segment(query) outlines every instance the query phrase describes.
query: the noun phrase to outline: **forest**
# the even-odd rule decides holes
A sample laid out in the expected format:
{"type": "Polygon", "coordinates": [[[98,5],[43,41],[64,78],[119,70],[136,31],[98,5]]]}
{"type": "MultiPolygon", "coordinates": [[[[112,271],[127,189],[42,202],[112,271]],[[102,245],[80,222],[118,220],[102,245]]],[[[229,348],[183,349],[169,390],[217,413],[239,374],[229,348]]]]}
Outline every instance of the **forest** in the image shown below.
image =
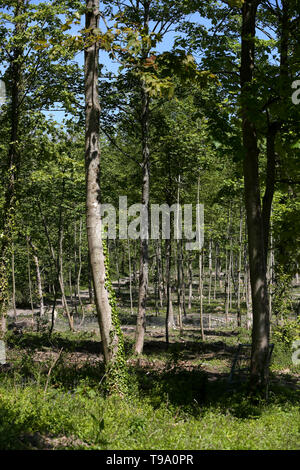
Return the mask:
{"type": "Polygon", "coordinates": [[[300,376],[300,202],[299,195],[300,173],[300,0],[8,0],[0,3],[0,450],[185,451],[300,450],[299,380],[300,376]]]}

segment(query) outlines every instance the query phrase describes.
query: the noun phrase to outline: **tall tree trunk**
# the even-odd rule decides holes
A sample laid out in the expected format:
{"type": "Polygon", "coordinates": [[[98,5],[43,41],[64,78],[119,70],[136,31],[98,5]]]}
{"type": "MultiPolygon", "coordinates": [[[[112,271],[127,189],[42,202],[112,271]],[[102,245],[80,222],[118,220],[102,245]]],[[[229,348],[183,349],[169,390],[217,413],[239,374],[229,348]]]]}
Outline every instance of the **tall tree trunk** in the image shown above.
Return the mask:
{"type": "Polygon", "coordinates": [[[131,258],[130,241],[129,238],[127,242],[128,244],[128,257],[129,275],[129,289],[130,303],[130,307],[131,315],[135,314],[134,313],[133,308],[133,304],[132,285],[132,273],[131,258]]]}
{"type": "MultiPolygon", "coordinates": [[[[182,318],[183,304],[182,299],[183,301],[182,274],[182,262],[183,264],[182,255],[182,239],[178,239],[177,242],[177,290],[178,312],[178,325],[180,329],[180,332],[182,332],[182,318]]],[[[177,203],[179,206],[180,200],[180,176],[179,174],[177,193],[177,203]]],[[[179,212],[178,210],[176,223],[177,227],[177,233],[179,233],[179,212]]]]}
{"type": "Polygon", "coordinates": [[[201,338],[204,342],[205,338],[204,332],[203,315],[203,254],[202,249],[199,255],[199,290],[200,310],[200,324],[201,338]]]}
{"type": "Polygon", "coordinates": [[[217,242],[215,245],[215,268],[214,285],[214,300],[216,300],[217,288],[217,284],[219,269],[219,261],[218,257],[219,253],[219,246],[217,242]]]}
{"type": "Polygon", "coordinates": [[[170,321],[172,321],[173,316],[173,312],[171,294],[171,252],[172,254],[171,247],[171,240],[169,237],[166,241],[165,245],[166,251],[166,293],[167,301],[166,318],[165,322],[166,342],[168,348],[169,342],[169,331],[170,321]]]}
{"type": "Polygon", "coordinates": [[[95,301],[102,342],[105,363],[108,368],[117,363],[118,356],[122,351],[123,339],[117,324],[116,317],[112,318],[112,310],[109,300],[109,294],[107,284],[105,257],[102,238],[102,233],[100,191],[100,147],[99,143],[100,119],[100,107],[98,85],[99,55],[99,39],[93,37],[99,26],[99,0],[86,0],[86,30],[90,31],[85,50],[85,155],[86,181],[86,218],[87,234],[90,263],[93,281],[95,301]]]}
{"type": "MultiPolygon", "coordinates": [[[[33,258],[36,270],[37,286],[38,295],[39,303],[39,317],[41,320],[44,316],[45,311],[43,293],[42,280],[40,268],[40,265],[36,247],[32,241],[30,237],[28,237],[28,241],[30,246],[32,250],[33,258]]],[[[39,327],[39,321],[38,323],[38,329],[39,327]]]]}
{"type": "Polygon", "coordinates": [[[139,289],[138,312],[136,330],[135,345],[134,349],[136,354],[141,354],[143,350],[145,330],[146,326],[146,307],[148,284],[149,254],[148,253],[149,248],[148,231],[148,226],[144,226],[145,219],[148,219],[149,211],[150,170],[149,159],[150,156],[148,138],[149,140],[149,95],[143,84],[142,91],[142,119],[141,117],[142,131],[143,163],[142,168],[142,202],[143,208],[141,233],[140,254],[139,285],[139,289]]]}
{"type": "MultiPolygon", "coordinates": [[[[204,342],[205,337],[204,333],[203,316],[203,250],[201,247],[201,251],[199,253],[199,286],[198,286],[200,305],[200,324],[201,338],[204,342]]],[[[197,202],[199,208],[200,200],[200,176],[198,176],[197,191],[197,202]]],[[[199,232],[200,232],[199,226],[198,228],[199,232]]],[[[200,216],[199,219],[200,221],[200,216]]]]}
{"type": "Polygon", "coordinates": [[[208,298],[208,303],[210,306],[211,302],[211,296],[212,278],[212,241],[210,237],[209,244],[209,252],[208,256],[209,264],[209,281],[208,298]]]}
{"type": "Polygon", "coordinates": [[[64,279],[63,264],[63,227],[61,226],[59,237],[59,281],[62,298],[62,304],[67,317],[70,329],[72,332],[74,329],[74,322],[72,314],[69,309],[65,293],[64,279]]]}
{"type": "Polygon", "coordinates": [[[192,257],[190,254],[188,261],[188,272],[189,288],[188,307],[188,308],[190,311],[192,307],[193,291],[193,281],[192,262],[192,257]]]}
{"type": "Polygon", "coordinates": [[[238,263],[238,269],[237,290],[237,323],[238,327],[242,327],[241,314],[241,280],[242,258],[242,251],[243,229],[243,215],[242,208],[241,206],[240,213],[239,242],[238,263]]]}
{"type": "Polygon", "coordinates": [[[12,280],[12,304],[14,315],[15,321],[17,317],[16,306],[16,294],[15,275],[15,251],[14,244],[12,241],[12,247],[11,262],[12,280]]]}
{"type": "Polygon", "coordinates": [[[252,305],[251,292],[250,271],[249,266],[247,263],[245,271],[245,275],[246,299],[247,314],[246,325],[247,329],[249,330],[252,328],[253,324],[253,314],[252,305]]]}
{"type": "Polygon", "coordinates": [[[31,309],[32,315],[32,327],[34,324],[34,308],[33,304],[32,285],[31,272],[30,253],[28,236],[26,236],[26,240],[27,256],[27,264],[28,278],[29,296],[31,309]]]}
{"type": "Polygon", "coordinates": [[[272,311],[273,289],[274,279],[274,267],[275,259],[274,255],[273,236],[271,231],[270,240],[270,245],[268,261],[268,275],[269,295],[269,307],[270,321],[271,323],[272,311]]]}
{"type": "Polygon", "coordinates": [[[181,260],[182,260],[181,267],[181,273],[182,293],[182,304],[183,314],[185,318],[187,314],[186,309],[186,293],[185,274],[185,261],[184,257],[183,244],[182,239],[180,244],[181,260]]]}
{"type": "Polygon", "coordinates": [[[85,308],[81,297],[80,288],[81,279],[82,263],[82,256],[81,252],[82,248],[82,219],[81,217],[79,224],[79,230],[78,251],[78,269],[76,287],[77,285],[77,294],[82,315],[82,318],[80,324],[81,325],[83,324],[85,317],[85,308]]]}
{"type": "MultiPolygon", "coordinates": [[[[0,338],[5,334],[6,328],[6,309],[8,285],[7,264],[9,261],[9,251],[11,242],[14,220],[16,191],[16,183],[18,176],[20,164],[19,138],[20,118],[20,103],[22,99],[23,87],[22,67],[23,47],[16,45],[11,53],[10,72],[12,81],[11,88],[11,96],[10,115],[9,119],[10,125],[10,138],[8,155],[7,174],[7,183],[4,195],[4,208],[3,212],[4,216],[2,223],[3,227],[3,235],[0,241],[0,338]]],[[[14,15],[14,19],[24,12],[24,0],[18,0],[15,2],[14,15]]],[[[15,36],[19,35],[23,32],[25,25],[23,21],[19,21],[15,23],[14,32],[15,36]]]]}
{"type": "MultiPolygon", "coordinates": [[[[138,311],[134,351],[137,354],[141,354],[143,350],[146,324],[146,307],[148,284],[149,254],[148,256],[149,244],[149,231],[148,226],[149,208],[150,186],[150,160],[149,137],[150,100],[150,96],[147,90],[144,80],[141,81],[141,118],[142,156],[142,212],[140,254],[139,289],[138,311]]],[[[149,13],[150,7],[150,1],[144,1],[144,19],[143,19],[145,35],[147,36],[149,29],[149,25],[150,17],[149,13]]],[[[148,47],[143,46],[142,55],[142,61],[148,57],[148,47]]]]}
{"type": "Polygon", "coordinates": [[[259,0],[244,0],[242,11],[241,65],[240,70],[242,119],[242,129],[244,152],[244,159],[243,166],[244,170],[245,200],[247,219],[249,260],[252,298],[253,312],[252,346],[250,379],[252,388],[265,387],[268,382],[269,331],[269,308],[267,287],[263,224],[261,207],[258,158],[259,154],[256,129],[251,117],[250,111],[254,98],[251,88],[254,68],[256,16],[259,0]]]}

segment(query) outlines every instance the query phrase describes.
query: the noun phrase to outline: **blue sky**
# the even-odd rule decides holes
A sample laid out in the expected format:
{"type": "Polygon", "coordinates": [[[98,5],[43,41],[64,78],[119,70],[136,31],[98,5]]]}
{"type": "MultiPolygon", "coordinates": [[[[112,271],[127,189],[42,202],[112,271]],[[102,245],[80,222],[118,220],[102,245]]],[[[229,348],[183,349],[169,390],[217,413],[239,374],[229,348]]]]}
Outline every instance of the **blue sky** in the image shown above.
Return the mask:
{"type": "MultiPolygon", "coordinates": [[[[173,45],[175,37],[179,34],[173,30],[168,33],[164,36],[163,40],[158,46],[156,51],[160,52],[166,51],[171,49],[173,45]]],[[[117,74],[119,64],[111,60],[107,52],[101,50],[99,59],[100,63],[104,65],[107,70],[117,74]]],[[[207,20],[203,18],[198,14],[193,14],[188,17],[189,20],[207,26],[205,27],[210,27],[211,23],[207,20]]],[[[65,111],[54,111],[50,112],[45,112],[46,115],[52,115],[54,120],[55,120],[61,123],[65,115],[65,111]]],[[[75,35],[80,33],[79,32],[84,26],[85,20],[83,16],[81,19],[80,25],[73,25],[71,29],[68,33],[75,35]]],[[[75,57],[75,61],[82,67],[84,63],[84,52],[79,52],[75,57]]],[[[45,3],[39,0],[33,0],[30,2],[34,4],[45,3]]],[[[105,31],[105,25],[103,24],[99,26],[105,31]]],[[[259,33],[258,36],[262,36],[259,33]]],[[[1,71],[1,64],[0,69],[1,71]]]]}
{"type": "MultiPolygon", "coordinates": [[[[162,42],[158,44],[157,48],[157,52],[161,53],[165,51],[171,50],[173,46],[175,38],[179,33],[174,30],[175,26],[171,31],[164,35],[162,42]]],[[[120,64],[112,60],[107,52],[103,50],[100,51],[99,62],[100,64],[104,65],[105,69],[110,72],[117,73],[119,68],[120,64]]],[[[189,15],[187,19],[191,21],[197,22],[204,25],[208,27],[212,25],[209,20],[204,19],[198,14],[189,15]]],[[[79,31],[84,28],[85,20],[83,16],[80,25],[73,25],[71,30],[67,32],[75,35],[79,34],[79,31]]],[[[57,120],[58,122],[62,121],[65,115],[65,111],[58,111],[54,112],[46,112],[46,115],[53,115],[53,119],[57,120]]],[[[83,68],[84,62],[84,52],[78,52],[74,60],[83,68]]],[[[105,31],[106,29],[105,24],[100,24],[100,27],[105,31]]]]}

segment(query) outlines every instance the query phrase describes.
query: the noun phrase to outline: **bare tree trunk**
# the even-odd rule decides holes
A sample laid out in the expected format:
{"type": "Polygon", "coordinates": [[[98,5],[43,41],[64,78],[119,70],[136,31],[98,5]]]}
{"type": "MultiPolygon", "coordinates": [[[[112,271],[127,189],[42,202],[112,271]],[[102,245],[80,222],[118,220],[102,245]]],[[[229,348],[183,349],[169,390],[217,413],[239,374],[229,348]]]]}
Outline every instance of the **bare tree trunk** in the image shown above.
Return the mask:
{"type": "Polygon", "coordinates": [[[150,102],[148,93],[143,86],[142,93],[142,103],[143,107],[142,114],[142,131],[143,153],[143,163],[142,170],[143,174],[142,183],[142,197],[143,211],[142,218],[144,222],[142,222],[140,252],[139,286],[138,314],[137,319],[135,343],[134,349],[136,354],[141,354],[143,350],[146,324],[146,307],[148,284],[148,271],[149,267],[148,248],[149,243],[148,236],[148,226],[144,228],[144,225],[148,219],[149,209],[150,172],[149,159],[150,156],[148,143],[149,133],[149,102],[150,102]]]}
{"type": "Polygon", "coordinates": [[[26,236],[26,240],[27,256],[27,265],[28,277],[29,295],[31,308],[32,316],[32,325],[34,325],[34,309],[33,302],[32,287],[31,272],[30,253],[28,236],[26,236]]]}
{"type": "Polygon", "coordinates": [[[12,241],[12,247],[11,262],[12,280],[12,304],[14,315],[15,321],[17,317],[16,306],[16,296],[15,277],[15,259],[14,255],[15,247],[14,249],[14,244],[12,241]]]}
{"type": "Polygon", "coordinates": [[[109,367],[117,363],[118,355],[122,354],[123,338],[118,327],[116,317],[112,318],[112,310],[109,299],[106,275],[106,264],[102,238],[101,206],[100,199],[101,194],[100,187],[100,147],[99,143],[100,129],[100,107],[98,85],[99,55],[99,42],[95,37],[93,41],[93,32],[98,31],[99,21],[99,0],[86,0],[86,30],[90,31],[88,39],[90,40],[85,50],[85,147],[86,189],[86,219],[88,246],[92,276],[93,278],[95,301],[102,342],[105,364],[109,367]]]}
{"type": "Polygon", "coordinates": [[[181,248],[182,240],[178,240],[177,243],[177,289],[178,311],[178,325],[180,329],[181,333],[183,328],[182,322],[183,302],[183,289],[182,284],[183,286],[182,271],[182,255],[181,248]]]}
{"type": "Polygon", "coordinates": [[[182,291],[182,302],[183,314],[185,318],[187,316],[186,307],[186,294],[185,275],[185,260],[184,258],[183,243],[181,239],[180,247],[182,263],[181,266],[181,271],[182,291]]]}
{"type": "Polygon", "coordinates": [[[82,267],[82,257],[81,253],[82,247],[82,219],[80,219],[79,226],[79,230],[78,251],[78,264],[77,285],[77,294],[81,310],[82,316],[82,318],[80,324],[81,325],[83,324],[85,317],[85,308],[81,297],[80,288],[81,275],[82,267]]]}
{"type": "MultiPolygon", "coordinates": [[[[182,240],[177,240],[177,290],[178,312],[178,323],[181,333],[183,328],[182,323],[182,309],[183,311],[182,298],[183,295],[182,290],[182,240]]],[[[177,193],[177,203],[179,206],[180,200],[180,176],[179,174],[177,193]]],[[[177,233],[179,233],[179,212],[178,210],[176,223],[177,227],[177,233]]]]}
{"type": "Polygon", "coordinates": [[[243,228],[243,215],[242,208],[241,206],[240,215],[240,221],[239,242],[238,263],[238,270],[237,291],[237,323],[238,327],[242,327],[241,320],[241,280],[242,258],[242,250],[243,228]]]}
{"type": "Polygon", "coordinates": [[[168,348],[169,342],[169,327],[174,323],[173,312],[172,302],[171,295],[171,252],[172,254],[171,247],[171,239],[167,239],[166,242],[165,246],[166,250],[166,287],[167,303],[166,318],[165,322],[166,342],[168,348]]]}
{"type": "Polygon", "coordinates": [[[229,259],[228,278],[228,283],[229,301],[229,306],[231,312],[232,310],[232,285],[233,277],[232,279],[233,263],[232,242],[232,236],[230,236],[230,242],[229,259]]]}
{"type": "Polygon", "coordinates": [[[199,290],[200,310],[200,322],[201,338],[204,342],[205,338],[204,332],[203,317],[203,257],[202,250],[199,255],[199,290]]]}
{"type": "Polygon", "coordinates": [[[271,322],[272,314],[272,306],[273,294],[274,274],[274,266],[275,260],[274,255],[273,236],[271,231],[270,240],[270,248],[268,262],[268,275],[269,295],[269,310],[270,320],[271,322]]]}
{"type": "Polygon", "coordinates": [[[192,262],[192,258],[193,257],[189,256],[188,265],[188,270],[189,288],[189,293],[188,304],[188,308],[190,311],[192,307],[193,289],[193,281],[192,262]]]}
{"type": "Polygon", "coordinates": [[[246,298],[247,314],[247,318],[246,325],[248,330],[252,329],[253,323],[252,305],[251,292],[251,288],[250,275],[249,264],[246,268],[245,274],[246,282],[246,298]]]}
{"type": "Polygon", "coordinates": [[[115,244],[116,254],[116,264],[117,272],[118,290],[118,295],[119,297],[121,293],[120,290],[120,275],[119,258],[119,243],[117,239],[115,244]]]}
{"type": "Polygon", "coordinates": [[[132,274],[131,259],[130,240],[128,238],[128,256],[129,274],[129,287],[130,303],[130,307],[131,315],[135,314],[134,313],[133,308],[133,304],[132,285],[132,274]]]}
{"type": "MultiPolygon", "coordinates": [[[[134,351],[137,354],[141,354],[143,350],[146,324],[146,308],[148,284],[149,254],[148,256],[149,234],[148,224],[149,210],[150,184],[150,160],[149,137],[150,100],[150,96],[145,83],[142,79],[141,86],[141,102],[142,106],[141,115],[142,145],[142,202],[143,210],[141,228],[140,259],[139,282],[139,291],[138,310],[134,351]]],[[[144,1],[144,17],[143,19],[145,35],[147,35],[149,30],[150,13],[150,1],[144,1]]],[[[148,57],[148,48],[144,44],[142,52],[142,61],[148,57]]]]}
{"type": "Polygon", "coordinates": [[[70,329],[72,332],[74,329],[74,322],[72,314],[70,313],[65,293],[64,279],[63,266],[63,227],[61,226],[59,241],[59,281],[62,298],[62,304],[68,320],[70,329]]]}
{"type": "MultiPolygon", "coordinates": [[[[198,286],[200,305],[200,322],[201,338],[204,342],[205,339],[203,321],[203,248],[199,253],[199,286],[198,286]]],[[[197,191],[197,200],[198,206],[200,203],[200,176],[198,176],[197,191]]]]}
{"type": "Polygon", "coordinates": [[[162,250],[162,246],[161,248],[162,243],[162,239],[160,238],[157,245],[158,267],[158,283],[159,299],[161,309],[163,306],[164,289],[163,284],[163,275],[162,258],[162,254],[161,256],[162,250]]]}
{"type": "MultiPolygon", "coordinates": [[[[39,310],[40,308],[39,316],[41,320],[44,316],[45,311],[43,293],[42,280],[41,276],[40,265],[36,247],[33,243],[30,237],[28,237],[28,242],[31,247],[36,270],[37,285],[39,304],[39,310]]],[[[38,323],[38,329],[39,327],[39,321],[38,323]]]]}
{"type": "Polygon", "coordinates": [[[208,303],[210,306],[211,302],[211,297],[212,279],[212,241],[210,237],[209,244],[209,253],[208,257],[209,263],[209,281],[208,298],[208,303]]]}
{"type": "Polygon", "coordinates": [[[252,347],[250,380],[252,388],[264,387],[268,384],[269,366],[268,362],[269,348],[269,309],[266,274],[266,262],[263,223],[261,206],[260,187],[258,167],[258,159],[259,151],[257,143],[257,136],[255,126],[251,119],[251,114],[248,107],[253,101],[251,86],[253,82],[255,47],[256,14],[259,0],[245,0],[242,9],[241,65],[240,70],[242,114],[242,128],[244,152],[244,168],[245,202],[247,217],[249,259],[253,312],[252,347]]]}
{"type": "Polygon", "coordinates": [[[217,243],[215,245],[215,268],[214,285],[214,300],[216,300],[217,280],[218,280],[219,264],[218,259],[219,247],[217,243]]]}
{"type": "Polygon", "coordinates": [[[225,317],[226,325],[228,324],[229,306],[229,279],[228,256],[228,252],[226,247],[226,253],[225,272],[225,317]]]}
{"type": "MultiPolygon", "coordinates": [[[[4,205],[3,212],[4,216],[2,221],[3,233],[0,242],[0,329],[0,338],[6,333],[6,310],[8,290],[8,286],[7,265],[9,261],[9,251],[14,223],[15,209],[14,205],[16,197],[15,187],[19,172],[20,162],[19,140],[20,136],[20,117],[21,109],[20,105],[23,91],[22,62],[22,58],[24,51],[22,45],[15,45],[10,54],[10,65],[12,81],[11,86],[11,111],[9,120],[11,129],[10,136],[7,166],[7,175],[8,175],[6,187],[4,194],[4,205]]],[[[24,0],[16,0],[14,8],[14,18],[17,18],[24,10],[24,0]]],[[[15,21],[14,34],[17,36],[23,33],[26,26],[24,21],[15,21]]]]}

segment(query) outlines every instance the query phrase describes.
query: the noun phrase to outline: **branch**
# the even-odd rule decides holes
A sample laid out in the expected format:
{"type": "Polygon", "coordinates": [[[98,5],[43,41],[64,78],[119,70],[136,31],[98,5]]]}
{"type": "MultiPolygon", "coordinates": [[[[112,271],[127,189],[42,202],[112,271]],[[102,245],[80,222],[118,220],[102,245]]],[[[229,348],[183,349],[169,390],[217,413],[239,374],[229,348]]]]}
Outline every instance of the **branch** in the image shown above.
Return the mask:
{"type": "Polygon", "coordinates": [[[118,151],[120,151],[122,155],[129,159],[133,161],[141,167],[141,163],[137,161],[137,160],[122,149],[117,143],[114,138],[110,136],[106,130],[102,127],[100,127],[100,129],[106,136],[109,140],[115,147],[118,151]]]}

